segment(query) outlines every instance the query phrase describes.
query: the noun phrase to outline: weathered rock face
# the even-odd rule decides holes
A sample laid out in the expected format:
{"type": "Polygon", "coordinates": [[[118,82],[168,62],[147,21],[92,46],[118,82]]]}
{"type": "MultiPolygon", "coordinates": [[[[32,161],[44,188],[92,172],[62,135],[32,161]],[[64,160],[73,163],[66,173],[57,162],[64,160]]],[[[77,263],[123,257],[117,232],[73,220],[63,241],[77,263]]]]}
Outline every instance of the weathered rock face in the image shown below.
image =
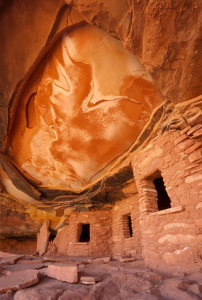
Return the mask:
{"type": "Polygon", "coordinates": [[[30,2],[26,0],[0,2],[1,51],[0,84],[1,89],[0,100],[0,165],[0,218],[2,215],[1,237],[34,236],[44,221],[50,220],[51,229],[60,229],[52,250],[89,255],[99,245],[100,255],[109,254],[141,254],[143,245],[143,254],[147,262],[151,262],[155,253],[157,265],[160,257],[163,262],[179,261],[178,250],[184,256],[200,261],[199,249],[201,229],[201,215],[197,214],[195,232],[197,242],[188,254],[183,250],[187,244],[182,242],[179,248],[166,247],[162,242],[162,234],[165,230],[164,238],[176,241],[172,229],[163,224],[163,231],[158,224],[162,214],[144,217],[145,210],[148,214],[157,209],[157,199],[149,192],[150,205],[141,199],[141,171],[146,176],[146,168],[155,173],[152,167],[155,163],[163,170],[170,161],[171,174],[175,179],[175,163],[181,161],[180,168],[187,167],[190,173],[184,184],[183,178],[172,183],[172,206],[179,200],[181,206],[171,208],[167,221],[172,224],[174,218],[172,212],[180,216],[174,223],[186,223],[187,216],[191,217],[193,222],[196,208],[201,214],[201,202],[197,200],[196,207],[190,204],[192,194],[199,196],[198,186],[193,186],[194,180],[201,180],[201,175],[191,173],[200,167],[201,159],[201,130],[199,126],[201,120],[200,97],[184,102],[201,94],[200,43],[200,22],[202,13],[199,7],[199,0],[174,2],[170,0],[162,1],[140,1],[74,0],[63,3],[59,0],[30,2]],[[182,155],[175,158],[172,153],[175,138],[182,134],[187,127],[192,131],[197,132],[197,136],[182,137],[187,149],[181,149],[182,155]],[[90,227],[92,237],[89,245],[79,245],[79,231],[85,221],[90,227]],[[133,177],[131,162],[139,191],[127,193],[127,185],[133,177]],[[149,227],[153,221],[156,240],[144,233],[144,226],[149,227]],[[48,214],[33,207],[33,205],[42,208],[59,209],[55,214],[48,214]],[[182,182],[189,196],[185,197],[181,204],[182,182]],[[155,145],[162,142],[162,151],[151,147],[156,139],[155,145]],[[132,223],[131,232],[125,229],[129,219],[132,223]],[[169,147],[164,145],[165,136],[170,136],[169,147]],[[63,212],[66,207],[65,214],[60,220],[54,215],[63,212]],[[73,242],[67,239],[66,232],[72,237],[73,242]],[[112,205],[121,200],[121,204],[112,205]],[[142,222],[139,227],[139,216],[142,222]],[[101,233],[97,236],[98,227],[101,233]]]}
{"type": "Polygon", "coordinates": [[[120,39],[126,48],[140,59],[152,77],[154,81],[158,91],[164,99],[168,99],[176,102],[189,99],[200,95],[202,91],[200,80],[201,68],[200,70],[201,60],[201,22],[202,12],[199,0],[190,1],[186,0],[175,2],[171,0],[161,1],[138,1],[124,0],[118,1],[99,0],[95,1],[91,0],[66,0],[67,3],[71,3],[77,7],[87,22],[95,24],[103,29],[110,34],[120,39]]]}
{"type": "MultiPolygon", "coordinates": [[[[192,2],[189,6],[186,0],[177,5],[168,0],[164,3],[132,2],[123,0],[118,3],[101,0],[97,1],[76,1],[66,1],[67,5],[62,6],[59,0],[44,6],[50,10],[49,17],[52,21],[55,10],[61,6],[46,44],[46,49],[39,56],[10,101],[8,96],[3,96],[5,105],[9,104],[9,136],[4,150],[13,158],[16,165],[40,183],[61,188],[82,188],[90,182],[104,174],[103,168],[130,146],[148,120],[152,110],[159,104],[159,98],[165,100],[180,101],[199,94],[201,87],[198,83],[198,44],[200,12],[198,1],[192,2]],[[67,20],[72,24],[77,23],[83,19],[104,29],[108,33],[121,40],[126,49],[138,57],[133,56],[126,52],[120,43],[96,27],[88,25],[70,31],[51,46],[50,40],[60,36],[59,32],[67,26],[67,20]],[[180,26],[182,18],[189,26],[182,31],[180,26]],[[188,69],[189,61],[193,62],[192,69],[188,69]],[[120,131],[124,137],[122,141],[120,138],[120,131]],[[42,148],[44,157],[40,157],[42,148]],[[169,28],[175,28],[171,32],[169,28]],[[83,42],[87,38],[88,42],[83,42]]],[[[51,22],[46,27],[35,45],[35,49],[40,49],[41,43],[45,41],[51,22]]],[[[20,72],[23,76],[37,56],[35,53],[26,59],[27,64],[20,72]]],[[[32,8],[21,0],[26,22],[27,15],[31,14],[32,8]]],[[[7,123],[4,119],[4,128],[2,132],[2,140],[5,138],[7,123]]],[[[9,9],[4,2],[2,8],[2,14],[9,9]]],[[[8,19],[4,18],[2,22],[9,28],[8,19]]],[[[15,13],[15,5],[10,12],[11,16],[15,13]]],[[[4,46],[4,54],[8,47],[9,41],[4,46]]],[[[40,4],[36,8],[36,16],[40,8],[40,4]]],[[[6,78],[3,82],[9,82],[6,78]]]]}
{"type": "Polygon", "coordinates": [[[54,229],[56,228],[59,222],[60,218],[50,213],[40,210],[33,206],[8,195],[9,194],[1,194],[0,209],[0,238],[7,237],[7,238],[16,237],[35,237],[41,226],[43,222],[47,219],[51,220],[51,228],[54,229]]]}
{"type": "Polygon", "coordinates": [[[0,46],[0,112],[0,148],[2,148],[3,140],[5,137],[7,129],[8,115],[8,109],[9,103],[16,86],[23,78],[29,70],[40,51],[44,46],[54,23],[57,13],[61,6],[62,1],[58,0],[39,1],[34,2],[18,0],[19,1],[1,1],[2,3],[0,9],[0,37],[1,41],[0,46]]]}
{"type": "Polygon", "coordinates": [[[128,149],[144,125],[148,120],[152,110],[159,102],[156,92],[150,77],[137,58],[126,51],[119,41],[109,36],[103,31],[92,25],[84,25],[64,35],[49,52],[42,62],[44,66],[35,72],[27,83],[26,87],[20,99],[14,121],[8,139],[8,155],[22,168],[30,175],[44,184],[65,188],[81,188],[90,181],[93,181],[93,176],[119,155],[128,149]]]}

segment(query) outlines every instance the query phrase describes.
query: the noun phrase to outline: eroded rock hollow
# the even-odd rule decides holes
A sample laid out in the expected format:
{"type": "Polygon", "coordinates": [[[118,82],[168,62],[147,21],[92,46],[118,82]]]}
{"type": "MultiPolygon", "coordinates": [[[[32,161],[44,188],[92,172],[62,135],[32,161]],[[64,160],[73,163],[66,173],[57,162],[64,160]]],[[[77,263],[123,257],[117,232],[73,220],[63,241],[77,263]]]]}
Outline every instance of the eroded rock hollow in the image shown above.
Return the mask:
{"type": "Polygon", "coordinates": [[[128,52],[119,41],[108,35],[102,30],[92,25],[81,25],[76,29],[64,34],[49,51],[40,63],[41,67],[37,67],[35,72],[28,81],[20,98],[8,139],[7,154],[24,170],[34,178],[47,185],[64,188],[82,188],[94,179],[95,175],[107,166],[110,162],[129,148],[149,118],[152,111],[159,103],[157,95],[151,78],[138,58],[128,52]]]}
{"type": "MultiPolygon", "coordinates": [[[[1,264],[0,273],[7,277],[0,278],[0,293],[9,293],[37,283],[41,277],[45,278],[44,292],[40,294],[38,287],[30,288],[31,294],[41,299],[48,293],[61,300],[65,297],[84,299],[97,299],[96,294],[113,299],[199,299],[201,295],[201,264],[202,222],[201,175],[202,145],[201,35],[202,10],[199,1],[139,1],[75,0],[71,1],[47,0],[30,2],[26,0],[12,1],[1,0],[0,5],[0,127],[0,250],[1,264]],[[19,273],[17,277],[11,272],[27,270],[33,270],[21,286],[19,273]],[[72,283],[79,282],[84,285],[96,284],[93,288],[80,287],[76,293],[72,283]],[[58,285],[59,293],[49,288],[58,285]],[[111,295],[111,290],[116,290],[116,298],[111,295]],[[74,262],[74,266],[67,265],[69,261],[74,262]],[[36,254],[27,258],[24,254],[36,254]],[[157,270],[152,273],[147,267],[157,270]],[[131,273],[131,267],[138,270],[131,273]],[[47,260],[50,265],[45,270],[47,260]],[[136,288],[128,290],[128,285],[136,288]],[[100,277],[94,277],[96,271],[100,277]],[[175,276],[171,280],[167,276],[175,276]]],[[[27,298],[26,289],[9,296],[13,300],[27,298]]]]}

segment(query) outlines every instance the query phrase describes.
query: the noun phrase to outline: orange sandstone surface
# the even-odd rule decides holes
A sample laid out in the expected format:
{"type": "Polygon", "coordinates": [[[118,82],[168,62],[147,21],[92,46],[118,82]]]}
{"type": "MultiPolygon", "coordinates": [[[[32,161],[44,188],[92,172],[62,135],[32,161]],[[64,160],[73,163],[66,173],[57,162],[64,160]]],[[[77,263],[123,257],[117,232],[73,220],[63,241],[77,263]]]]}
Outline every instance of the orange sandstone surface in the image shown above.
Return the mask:
{"type": "MultiPolygon", "coordinates": [[[[19,300],[30,298],[45,299],[49,296],[59,299],[75,298],[76,288],[82,298],[94,299],[98,297],[115,299],[191,299],[201,298],[202,218],[201,181],[202,143],[201,48],[201,6],[198,0],[166,1],[51,0],[24,0],[12,1],[0,0],[0,37],[1,43],[0,58],[0,250],[31,254],[35,250],[37,232],[44,226],[38,238],[38,249],[46,250],[45,257],[39,258],[45,267],[48,259],[56,262],[69,260],[75,263],[81,256],[100,256],[88,265],[79,259],[79,270],[89,276],[95,275],[102,278],[92,290],[82,289],[81,285],[77,285],[74,291],[49,278],[44,278],[38,286],[17,293],[9,298],[19,300]],[[165,279],[164,275],[175,271],[174,278],[165,279]],[[151,268],[159,272],[150,272],[151,268]],[[59,284],[59,293],[55,294],[59,284]],[[70,259],[71,254],[77,258],[70,259]]],[[[9,267],[14,270],[25,266],[17,264],[9,267]]],[[[45,270],[41,270],[40,277],[47,275],[45,270]]],[[[32,255],[32,261],[39,259],[32,255]]]]}
{"type": "Polygon", "coordinates": [[[7,153],[14,161],[18,165],[34,178],[38,180],[43,184],[63,188],[82,188],[88,183],[93,181],[94,175],[98,173],[115,158],[127,150],[136,138],[149,118],[153,109],[161,102],[158,98],[151,78],[137,57],[125,50],[120,41],[108,35],[102,30],[92,25],[84,25],[63,35],[55,44],[41,62],[29,80],[19,100],[13,123],[8,140],[7,153]]]}

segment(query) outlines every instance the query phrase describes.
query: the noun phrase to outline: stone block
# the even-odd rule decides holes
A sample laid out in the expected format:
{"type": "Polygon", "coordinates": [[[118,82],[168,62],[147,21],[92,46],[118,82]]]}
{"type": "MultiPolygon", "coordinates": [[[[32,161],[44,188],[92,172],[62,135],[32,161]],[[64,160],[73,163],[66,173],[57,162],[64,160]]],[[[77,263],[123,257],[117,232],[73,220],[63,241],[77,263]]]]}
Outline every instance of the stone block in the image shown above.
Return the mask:
{"type": "Polygon", "coordinates": [[[186,127],[179,132],[182,134],[182,135],[188,132],[192,127],[190,125],[186,127]]]}
{"type": "Polygon", "coordinates": [[[174,144],[177,145],[182,142],[183,142],[188,139],[190,138],[185,135],[183,135],[181,136],[174,141],[174,144]]]}
{"type": "Polygon", "coordinates": [[[186,119],[189,124],[189,125],[194,126],[201,123],[202,121],[202,113],[200,107],[194,107],[186,111],[183,115],[185,119],[186,119]]]}
{"type": "Polygon", "coordinates": [[[39,281],[39,275],[38,271],[34,270],[27,270],[25,271],[15,272],[5,277],[1,277],[0,280],[0,293],[4,293],[10,290],[14,291],[18,290],[31,286],[35,284],[39,281]]]}
{"type": "Polygon", "coordinates": [[[195,224],[196,224],[197,228],[202,229],[202,218],[194,220],[195,224]]]}
{"type": "Polygon", "coordinates": [[[168,264],[175,265],[187,263],[187,264],[191,262],[192,262],[195,257],[190,248],[191,247],[185,247],[184,249],[180,250],[176,250],[173,252],[167,252],[163,254],[163,258],[166,263],[168,264]]]}
{"type": "Polygon", "coordinates": [[[195,133],[194,131],[193,137],[199,139],[197,138],[201,138],[202,136],[202,129],[197,130],[195,133]]]}
{"type": "Polygon", "coordinates": [[[163,215],[175,213],[180,212],[184,210],[184,206],[182,205],[181,205],[171,208],[160,211],[154,212],[150,214],[151,218],[153,216],[159,215],[157,216],[162,215],[163,215]]]}
{"type": "Polygon", "coordinates": [[[77,265],[70,264],[66,265],[62,264],[59,264],[55,265],[49,265],[47,269],[46,275],[49,277],[54,278],[61,281],[65,281],[70,283],[74,283],[78,282],[78,269],[77,265]]]}
{"type": "Polygon", "coordinates": [[[50,233],[49,230],[49,221],[46,221],[42,226],[39,233],[37,235],[37,250],[39,253],[39,255],[43,255],[45,253],[49,240],[50,233]]]}
{"type": "Polygon", "coordinates": [[[188,234],[175,234],[177,235],[171,234],[166,234],[166,235],[160,238],[159,238],[158,242],[159,244],[163,244],[167,242],[167,243],[176,244],[188,244],[193,242],[197,240],[197,236],[192,235],[188,234]]]}
{"type": "Polygon", "coordinates": [[[202,125],[201,124],[197,124],[197,125],[189,129],[190,130],[186,133],[189,135],[191,135],[195,132],[202,128],[202,125]]]}
{"type": "Polygon", "coordinates": [[[199,142],[195,142],[194,145],[193,145],[187,149],[185,151],[186,154],[190,154],[195,151],[201,148],[202,146],[202,144],[199,142]]]}
{"type": "Polygon", "coordinates": [[[186,183],[190,183],[201,180],[202,178],[202,174],[199,173],[186,177],[185,181],[186,183]]]}
{"type": "Polygon", "coordinates": [[[163,154],[163,150],[160,148],[156,148],[155,151],[152,152],[151,150],[150,154],[151,155],[149,155],[143,160],[141,162],[138,166],[139,169],[143,168],[148,165],[155,161],[156,159],[157,161],[162,154],[163,154]]]}
{"type": "Polygon", "coordinates": [[[143,188],[144,193],[145,192],[149,192],[157,194],[157,192],[155,188],[143,188]]]}
{"type": "Polygon", "coordinates": [[[3,257],[1,263],[3,265],[10,265],[15,264],[21,260],[25,258],[25,255],[13,255],[15,256],[3,257]]]}
{"type": "Polygon", "coordinates": [[[196,161],[202,159],[202,150],[200,149],[196,151],[195,151],[188,156],[188,158],[191,163],[196,161]]]}
{"type": "Polygon", "coordinates": [[[189,148],[190,147],[194,144],[194,141],[191,139],[187,140],[185,140],[185,141],[180,143],[177,145],[180,150],[184,150],[189,148]]]}
{"type": "Polygon", "coordinates": [[[198,202],[196,206],[196,209],[201,209],[202,207],[202,202],[198,202]]]}
{"type": "Polygon", "coordinates": [[[154,235],[154,231],[150,229],[146,230],[142,232],[143,235],[152,236],[154,235]]]}
{"type": "Polygon", "coordinates": [[[121,257],[120,262],[128,262],[135,261],[135,258],[129,257],[124,257],[126,258],[122,258],[121,257]]]}
{"type": "Polygon", "coordinates": [[[164,230],[178,229],[182,229],[180,228],[187,230],[192,229],[190,230],[194,230],[195,229],[195,225],[194,224],[184,223],[171,223],[164,225],[164,230]]]}
{"type": "Polygon", "coordinates": [[[97,277],[83,276],[81,276],[80,279],[80,283],[88,285],[97,284],[95,283],[101,281],[101,278],[97,277]]]}

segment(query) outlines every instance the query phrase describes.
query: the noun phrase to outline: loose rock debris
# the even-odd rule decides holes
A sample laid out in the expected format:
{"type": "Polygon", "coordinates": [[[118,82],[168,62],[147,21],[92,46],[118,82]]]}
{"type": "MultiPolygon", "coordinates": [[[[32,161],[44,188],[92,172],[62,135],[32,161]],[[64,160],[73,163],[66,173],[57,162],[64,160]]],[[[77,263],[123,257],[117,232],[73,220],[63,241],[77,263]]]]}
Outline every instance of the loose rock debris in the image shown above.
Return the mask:
{"type": "MultiPolygon", "coordinates": [[[[174,274],[161,274],[145,267],[143,261],[135,259],[131,257],[116,257],[116,259],[111,259],[111,257],[97,258],[58,256],[41,257],[25,256],[21,260],[17,261],[13,260],[13,264],[0,265],[0,300],[45,300],[54,296],[55,300],[77,299],[82,300],[110,299],[123,300],[129,299],[133,300],[137,299],[160,300],[177,300],[181,299],[186,300],[199,300],[202,296],[202,272],[187,274],[182,273],[174,274]]],[[[4,253],[1,257],[7,258],[12,257],[4,253]]]]}

